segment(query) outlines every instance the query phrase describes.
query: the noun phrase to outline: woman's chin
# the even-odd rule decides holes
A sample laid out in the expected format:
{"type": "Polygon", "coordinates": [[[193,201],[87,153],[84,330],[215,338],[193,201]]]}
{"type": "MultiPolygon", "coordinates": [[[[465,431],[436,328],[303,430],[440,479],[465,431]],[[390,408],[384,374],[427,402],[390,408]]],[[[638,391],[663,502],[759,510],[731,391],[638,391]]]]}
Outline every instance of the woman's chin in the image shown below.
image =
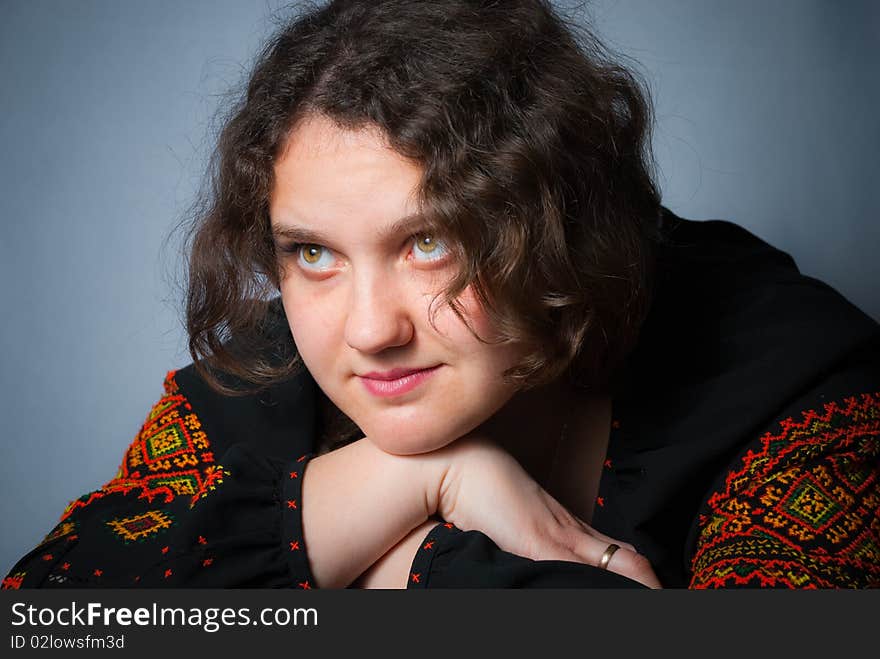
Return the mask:
{"type": "Polygon", "coordinates": [[[385,452],[396,455],[413,455],[427,453],[441,448],[449,444],[459,437],[463,433],[451,428],[431,430],[423,427],[414,428],[409,424],[398,424],[378,423],[374,425],[360,425],[366,436],[372,443],[385,452]]]}

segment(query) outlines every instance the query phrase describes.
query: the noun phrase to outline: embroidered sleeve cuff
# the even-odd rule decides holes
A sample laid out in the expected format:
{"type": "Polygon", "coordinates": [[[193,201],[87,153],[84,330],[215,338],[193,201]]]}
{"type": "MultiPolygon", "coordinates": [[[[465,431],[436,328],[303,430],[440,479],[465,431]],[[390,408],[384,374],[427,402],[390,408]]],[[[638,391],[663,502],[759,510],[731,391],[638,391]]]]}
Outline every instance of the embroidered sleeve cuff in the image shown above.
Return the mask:
{"type": "Polygon", "coordinates": [[[450,523],[440,521],[428,533],[422,542],[415,556],[411,567],[407,584],[407,588],[427,588],[434,562],[435,557],[451,550],[453,545],[453,540],[462,534],[463,532],[450,523]]]}
{"type": "Polygon", "coordinates": [[[291,588],[310,589],[315,587],[315,581],[311,573],[307,556],[302,527],[302,485],[304,473],[307,465],[313,454],[307,454],[288,464],[286,471],[282,478],[282,492],[281,536],[287,556],[291,579],[291,588]]]}

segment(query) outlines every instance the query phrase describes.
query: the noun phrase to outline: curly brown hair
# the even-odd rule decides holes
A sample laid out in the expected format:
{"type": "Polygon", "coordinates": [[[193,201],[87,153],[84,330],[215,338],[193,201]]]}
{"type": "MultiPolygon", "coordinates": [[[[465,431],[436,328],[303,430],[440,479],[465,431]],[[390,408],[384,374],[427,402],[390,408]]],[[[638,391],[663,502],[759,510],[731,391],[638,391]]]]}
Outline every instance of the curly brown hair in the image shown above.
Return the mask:
{"type": "Polygon", "coordinates": [[[458,312],[456,297],[470,284],[504,340],[522,342],[529,354],[505,375],[526,387],[548,382],[567,372],[590,389],[603,390],[635,343],[651,296],[652,247],[661,205],[652,174],[649,101],[634,73],[616,62],[584,24],[562,18],[545,0],[336,0],[298,15],[273,37],[257,60],[244,95],[221,132],[213,161],[209,200],[193,229],[186,310],[190,352],[201,373],[219,391],[234,391],[217,373],[228,373],[259,387],[291,375],[300,365],[288,331],[282,338],[264,329],[278,322],[279,268],[270,226],[268,202],[273,184],[273,162],[297,122],[313,114],[323,115],[343,128],[380,127],[394,151],[417,163],[423,172],[417,196],[427,224],[452,244],[461,267],[441,298],[458,312]]]}

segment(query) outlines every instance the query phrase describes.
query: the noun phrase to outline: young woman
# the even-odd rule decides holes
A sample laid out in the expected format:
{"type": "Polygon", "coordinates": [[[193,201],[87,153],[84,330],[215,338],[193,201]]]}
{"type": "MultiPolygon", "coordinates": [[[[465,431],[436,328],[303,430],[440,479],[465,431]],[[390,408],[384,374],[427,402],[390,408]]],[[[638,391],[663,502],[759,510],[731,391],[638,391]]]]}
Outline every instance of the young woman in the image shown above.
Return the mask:
{"type": "Polygon", "coordinates": [[[595,39],[564,24],[545,1],[336,1],[292,21],[267,46],[219,140],[212,197],[193,234],[187,320],[194,365],[168,374],[164,392],[111,482],[71,503],[58,526],[8,574],[4,586],[520,587],[661,586],[863,587],[878,584],[880,381],[880,327],[825,284],[801,275],[788,256],[728,222],[688,222],[663,209],[649,172],[647,104],[631,74],[606,58],[595,39]]]}

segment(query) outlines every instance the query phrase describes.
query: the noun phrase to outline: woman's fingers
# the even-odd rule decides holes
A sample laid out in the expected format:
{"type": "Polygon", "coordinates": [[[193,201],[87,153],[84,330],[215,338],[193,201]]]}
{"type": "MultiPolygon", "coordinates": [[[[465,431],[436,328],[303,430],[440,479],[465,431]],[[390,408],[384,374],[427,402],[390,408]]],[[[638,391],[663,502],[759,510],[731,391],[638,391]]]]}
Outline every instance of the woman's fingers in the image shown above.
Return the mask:
{"type": "Polygon", "coordinates": [[[621,547],[613,553],[607,563],[607,569],[630,578],[651,588],[662,588],[661,584],[656,576],[650,563],[647,558],[631,549],[621,547]]]}
{"type": "Polygon", "coordinates": [[[606,536],[601,539],[594,536],[585,536],[580,548],[581,562],[611,571],[639,582],[651,588],[659,588],[661,585],[655,574],[651,565],[647,558],[637,552],[632,545],[620,542],[606,536]]]}
{"type": "Polygon", "coordinates": [[[581,522],[585,528],[585,533],[600,541],[606,543],[606,547],[611,544],[615,544],[636,554],[636,549],[632,544],[623,542],[610,537],[594,529],[585,523],[581,522]]]}
{"type": "Polygon", "coordinates": [[[633,545],[617,540],[598,531],[578,518],[569,513],[570,520],[575,523],[568,526],[569,540],[568,544],[574,556],[573,560],[598,567],[602,565],[603,556],[613,544],[617,547],[606,560],[604,568],[653,588],[661,588],[660,584],[648,559],[637,552],[633,545]]]}

